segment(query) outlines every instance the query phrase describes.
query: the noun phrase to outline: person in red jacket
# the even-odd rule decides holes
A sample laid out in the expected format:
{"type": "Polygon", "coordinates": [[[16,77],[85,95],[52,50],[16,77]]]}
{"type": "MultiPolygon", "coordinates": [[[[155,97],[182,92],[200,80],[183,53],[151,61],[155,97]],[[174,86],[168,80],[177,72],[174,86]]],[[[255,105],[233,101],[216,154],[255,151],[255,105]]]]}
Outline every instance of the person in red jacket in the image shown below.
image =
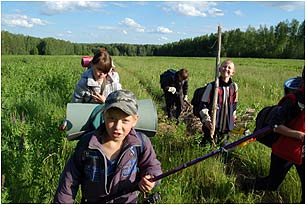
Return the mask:
{"type": "Polygon", "coordinates": [[[304,108],[305,104],[304,77],[304,69],[303,72],[303,78],[299,90],[294,94],[289,94],[282,98],[280,112],[275,118],[273,131],[279,135],[278,140],[272,145],[272,149],[269,175],[265,177],[257,177],[255,181],[254,190],[276,190],[284,179],[290,168],[294,165],[300,178],[302,190],[302,196],[301,203],[305,204],[305,143],[305,112],[304,108]]]}

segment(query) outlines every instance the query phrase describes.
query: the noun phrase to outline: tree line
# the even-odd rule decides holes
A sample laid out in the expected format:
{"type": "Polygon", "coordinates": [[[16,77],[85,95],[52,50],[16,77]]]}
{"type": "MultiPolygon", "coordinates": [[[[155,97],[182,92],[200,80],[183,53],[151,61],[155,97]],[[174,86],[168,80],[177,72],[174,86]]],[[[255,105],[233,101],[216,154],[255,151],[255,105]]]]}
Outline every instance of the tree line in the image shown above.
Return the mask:
{"type": "MultiPolygon", "coordinates": [[[[39,38],[17,34],[13,34],[6,31],[1,31],[1,44],[2,54],[25,55],[92,55],[99,47],[105,47],[111,55],[116,56],[170,56],[193,57],[212,57],[216,56],[217,37],[217,33],[213,33],[193,38],[184,39],[177,42],[168,43],[163,45],[137,44],[119,44],[115,43],[111,44],[93,43],[74,43],[53,38],[39,38]]],[[[287,20],[279,23],[275,26],[265,27],[267,26],[261,26],[257,29],[249,25],[245,32],[238,29],[222,32],[222,43],[221,56],[228,57],[245,57],[268,58],[281,58],[304,59],[305,55],[305,20],[301,23],[295,19],[290,22],[287,20]]]]}

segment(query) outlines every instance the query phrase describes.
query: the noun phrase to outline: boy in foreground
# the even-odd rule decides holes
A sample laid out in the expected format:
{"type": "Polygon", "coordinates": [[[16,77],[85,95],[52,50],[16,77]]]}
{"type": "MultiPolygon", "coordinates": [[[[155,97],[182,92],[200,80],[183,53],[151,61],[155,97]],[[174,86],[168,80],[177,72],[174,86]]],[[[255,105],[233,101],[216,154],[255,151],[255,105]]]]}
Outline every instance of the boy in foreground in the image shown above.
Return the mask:
{"type": "Polygon", "coordinates": [[[150,140],[144,134],[136,133],[133,127],[137,124],[138,118],[138,107],[135,95],[131,92],[126,90],[116,90],[107,97],[103,111],[104,123],[98,129],[83,136],[77,146],[74,153],[66,165],[60,179],[60,182],[54,198],[54,203],[73,203],[76,196],[79,185],[82,187],[82,203],[102,203],[108,195],[117,195],[122,192],[127,193],[110,200],[106,203],[137,203],[137,198],[138,192],[136,191],[129,193],[125,191],[131,190],[135,187],[144,192],[148,192],[153,189],[156,183],[149,180],[154,177],[161,174],[161,163],[156,159],[156,155],[150,140]]]}

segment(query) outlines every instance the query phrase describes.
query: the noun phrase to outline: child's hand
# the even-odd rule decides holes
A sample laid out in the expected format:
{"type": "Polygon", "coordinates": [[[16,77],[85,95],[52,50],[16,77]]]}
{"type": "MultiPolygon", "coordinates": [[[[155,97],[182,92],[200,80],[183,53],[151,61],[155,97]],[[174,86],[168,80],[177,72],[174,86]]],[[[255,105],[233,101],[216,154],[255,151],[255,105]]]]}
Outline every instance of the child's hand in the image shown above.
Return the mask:
{"type": "Polygon", "coordinates": [[[65,130],[67,126],[67,121],[65,118],[59,127],[60,132],[61,131],[65,131],[65,130]]]}
{"type": "Polygon", "coordinates": [[[105,103],[106,97],[102,94],[100,94],[96,92],[91,95],[94,100],[99,103],[105,103]]]}
{"type": "Polygon", "coordinates": [[[176,88],[174,87],[170,87],[168,88],[168,92],[169,92],[173,94],[175,94],[176,90],[176,88]]]}
{"type": "Polygon", "coordinates": [[[296,137],[294,137],[300,140],[303,141],[305,140],[305,133],[303,132],[297,131],[296,133],[296,137]]]}
{"type": "Polygon", "coordinates": [[[147,192],[151,191],[154,187],[155,186],[155,182],[152,182],[148,180],[153,178],[153,176],[149,175],[147,175],[143,177],[142,178],[138,184],[138,186],[142,192],[147,192]]]}
{"type": "Polygon", "coordinates": [[[212,122],[210,121],[205,121],[205,123],[204,123],[206,127],[210,130],[212,129],[212,122]]]}

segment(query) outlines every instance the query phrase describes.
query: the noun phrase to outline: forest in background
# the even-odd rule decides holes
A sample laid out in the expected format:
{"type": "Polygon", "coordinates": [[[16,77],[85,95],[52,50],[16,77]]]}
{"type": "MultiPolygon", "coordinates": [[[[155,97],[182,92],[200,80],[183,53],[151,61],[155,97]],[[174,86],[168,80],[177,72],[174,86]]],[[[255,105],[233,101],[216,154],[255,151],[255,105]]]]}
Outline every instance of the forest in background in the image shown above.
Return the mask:
{"type": "MultiPolygon", "coordinates": [[[[75,43],[68,41],[61,40],[53,38],[40,38],[11,33],[7,31],[1,31],[1,50],[2,54],[24,55],[92,55],[98,47],[105,47],[112,56],[165,56],[188,57],[211,57],[216,56],[215,46],[217,39],[217,33],[213,33],[193,38],[183,39],[179,41],[161,45],[143,44],[145,45],[138,44],[114,43],[110,44],[96,43],[75,43]]],[[[242,57],[265,58],[300,59],[304,59],[305,55],[305,21],[300,22],[294,19],[289,22],[289,20],[283,21],[274,26],[261,26],[257,29],[251,26],[248,27],[244,33],[239,28],[233,30],[222,32],[222,43],[221,56],[226,57],[242,57]]]]}

